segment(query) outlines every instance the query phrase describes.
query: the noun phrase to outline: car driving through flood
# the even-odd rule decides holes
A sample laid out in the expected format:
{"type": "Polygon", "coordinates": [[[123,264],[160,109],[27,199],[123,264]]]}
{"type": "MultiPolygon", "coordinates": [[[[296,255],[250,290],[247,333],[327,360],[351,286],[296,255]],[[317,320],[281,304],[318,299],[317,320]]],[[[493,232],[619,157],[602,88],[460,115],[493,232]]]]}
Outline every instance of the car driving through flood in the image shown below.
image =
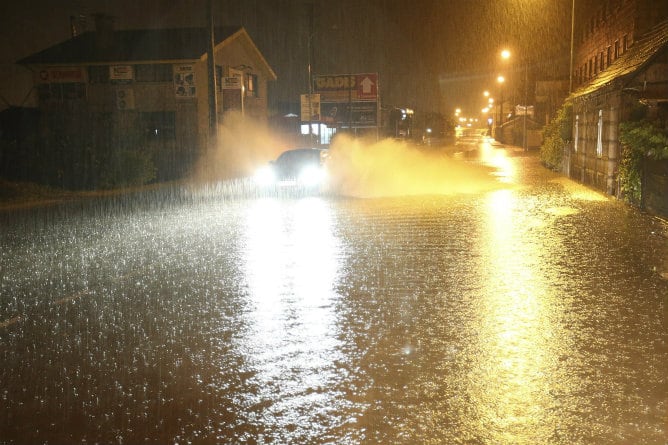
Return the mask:
{"type": "Polygon", "coordinates": [[[327,180],[326,160],[328,155],[328,150],[320,148],[298,148],[285,151],[279,155],[277,159],[258,169],[254,176],[255,183],[266,190],[279,189],[288,189],[317,192],[322,190],[327,180]]]}

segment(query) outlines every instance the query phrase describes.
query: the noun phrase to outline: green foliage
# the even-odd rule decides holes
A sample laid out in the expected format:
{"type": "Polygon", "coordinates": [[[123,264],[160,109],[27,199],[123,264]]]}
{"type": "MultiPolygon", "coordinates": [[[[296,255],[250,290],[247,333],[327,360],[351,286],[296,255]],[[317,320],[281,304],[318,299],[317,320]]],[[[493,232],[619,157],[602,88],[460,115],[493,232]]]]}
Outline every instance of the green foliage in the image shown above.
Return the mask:
{"type": "Polygon", "coordinates": [[[662,159],[668,159],[668,134],[665,129],[661,129],[646,120],[642,120],[637,122],[624,122],[620,124],[620,141],[623,146],[639,152],[643,155],[653,159],[661,160],[662,159]]]}
{"type": "Polygon", "coordinates": [[[624,122],[620,124],[620,134],[619,138],[622,146],[622,151],[619,169],[620,188],[625,200],[637,205],[641,203],[642,195],[642,166],[644,158],[657,159],[668,159],[668,133],[654,125],[646,120],[624,122]]]}
{"type": "Polygon", "coordinates": [[[545,127],[543,142],[540,151],[541,162],[549,168],[555,170],[560,170],[562,166],[564,148],[571,138],[572,124],[572,103],[566,102],[558,112],[556,117],[545,127]]]}
{"type": "Polygon", "coordinates": [[[640,151],[629,149],[623,149],[619,166],[619,181],[621,194],[627,201],[633,204],[639,205],[641,201],[641,195],[642,187],[641,176],[642,160],[643,156],[640,151]]]}

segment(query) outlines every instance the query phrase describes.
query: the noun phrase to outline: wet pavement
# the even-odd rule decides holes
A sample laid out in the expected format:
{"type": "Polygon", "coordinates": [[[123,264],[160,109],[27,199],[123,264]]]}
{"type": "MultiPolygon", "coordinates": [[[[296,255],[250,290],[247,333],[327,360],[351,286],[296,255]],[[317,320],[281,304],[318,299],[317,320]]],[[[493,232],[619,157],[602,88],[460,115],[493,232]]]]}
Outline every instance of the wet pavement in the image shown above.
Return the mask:
{"type": "Polygon", "coordinates": [[[489,174],[494,187],[457,189],[452,193],[357,198],[337,196],[289,198],[239,197],[238,193],[209,194],[196,200],[182,191],[158,197],[79,202],[0,215],[0,443],[165,443],[570,444],[666,444],[668,356],[667,335],[668,257],[667,224],[542,168],[535,155],[483,144],[478,150],[454,155],[455,161],[489,174]]]}

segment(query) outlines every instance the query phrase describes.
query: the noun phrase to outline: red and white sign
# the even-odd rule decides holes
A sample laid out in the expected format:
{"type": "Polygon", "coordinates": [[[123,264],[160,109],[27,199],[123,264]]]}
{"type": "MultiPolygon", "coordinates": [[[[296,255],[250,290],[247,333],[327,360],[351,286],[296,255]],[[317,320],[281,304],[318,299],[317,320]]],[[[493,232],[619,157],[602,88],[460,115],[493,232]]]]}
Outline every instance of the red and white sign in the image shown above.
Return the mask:
{"type": "Polygon", "coordinates": [[[374,73],[369,74],[356,74],[357,98],[360,100],[373,100],[377,99],[378,91],[378,76],[374,73]]]}
{"type": "Polygon", "coordinates": [[[43,83],[81,83],[85,82],[85,77],[83,67],[50,67],[42,70],[38,73],[38,82],[43,83]]]}

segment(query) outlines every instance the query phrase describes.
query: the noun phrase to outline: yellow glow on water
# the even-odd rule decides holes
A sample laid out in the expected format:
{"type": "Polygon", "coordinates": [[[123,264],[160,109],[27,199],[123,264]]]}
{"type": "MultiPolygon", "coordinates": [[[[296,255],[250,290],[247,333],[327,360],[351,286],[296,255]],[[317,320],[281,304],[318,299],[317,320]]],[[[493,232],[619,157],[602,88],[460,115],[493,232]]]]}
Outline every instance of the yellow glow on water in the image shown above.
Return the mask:
{"type": "Polygon", "coordinates": [[[546,212],[557,216],[567,216],[576,214],[580,212],[579,210],[572,207],[562,206],[560,207],[551,207],[546,209],[546,212]]]}
{"type": "Polygon", "coordinates": [[[481,160],[484,164],[494,168],[495,171],[494,175],[498,177],[501,182],[510,183],[516,178],[516,166],[508,156],[506,150],[493,147],[489,142],[480,143],[481,156],[481,160]]]}
{"type": "Polygon", "coordinates": [[[554,178],[551,182],[559,184],[575,199],[586,201],[608,201],[610,198],[603,193],[599,192],[573,180],[565,177],[554,178]]]}
{"type": "Polygon", "coordinates": [[[553,320],[553,295],[546,287],[540,272],[541,250],[544,246],[531,242],[523,228],[532,225],[531,221],[526,221],[521,202],[513,190],[501,190],[488,195],[488,230],[484,237],[483,257],[487,264],[485,276],[480,278],[486,285],[480,309],[479,345],[481,353],[478,364],[469,376],[481,421],[479,427],[484,437],[490,438],[490,443],[511,443],[522,444],[547,443],[558,421],[549,411],[549,394],[552,389],[551,368],[556,327],[553,320]]]}

